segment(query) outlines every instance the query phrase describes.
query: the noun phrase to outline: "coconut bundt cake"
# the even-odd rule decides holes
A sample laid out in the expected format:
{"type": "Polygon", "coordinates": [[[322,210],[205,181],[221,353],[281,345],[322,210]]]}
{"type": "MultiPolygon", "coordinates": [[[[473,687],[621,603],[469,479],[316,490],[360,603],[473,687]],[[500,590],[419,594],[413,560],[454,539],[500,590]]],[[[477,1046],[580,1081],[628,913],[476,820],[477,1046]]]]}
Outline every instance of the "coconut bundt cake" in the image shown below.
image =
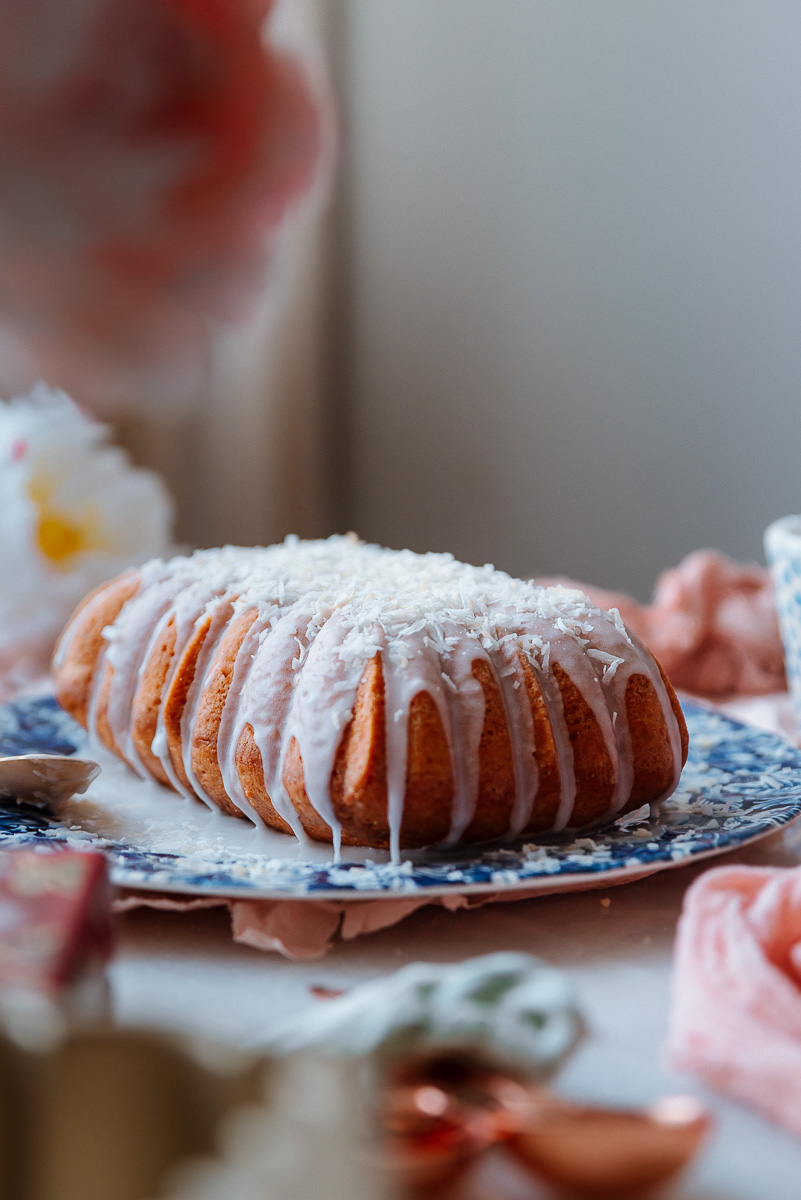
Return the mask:
{"type": "Polygon", "coordinates": [[[54,659],[54,681],[59,702],[100,742],[137,772],[230,813],[314,839],[398,850],[402,847],[480,842],[592,825],[671,794],[687,753],[687,731],[673,689],[650,652],[626,629],[618,613],[599,610],[577,589],[535,586],[494,569],[463,565],[448,555],[386,550],[348,536],[252,549],[229,547],[151,563],[113,580],[89,596],[67,625],[54,659]]]}

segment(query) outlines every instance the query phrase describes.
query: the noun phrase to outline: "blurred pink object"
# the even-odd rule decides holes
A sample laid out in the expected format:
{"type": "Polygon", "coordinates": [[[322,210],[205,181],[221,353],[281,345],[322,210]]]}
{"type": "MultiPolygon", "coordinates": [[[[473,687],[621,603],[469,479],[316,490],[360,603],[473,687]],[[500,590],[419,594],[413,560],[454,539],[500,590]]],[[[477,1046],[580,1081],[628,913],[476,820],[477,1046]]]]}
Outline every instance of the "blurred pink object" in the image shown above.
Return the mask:
{"type": "Polygon", "coordinates": [[[111,901],[106,862],[102,854],[64,850],[45,852],[26,849],[0,851],[0,995],[11,987],[68,998],[67,993],[101,972],[112,953],[111,901]]]}
{"type": "Polygon", "coordinates": [[[25,4],[4,5],[0,17],[0,313],[10,325],[9,348],[18,341],[41,373],[96,400],[126,368],[137,379],[159,371],[186,378],[201,370],[209,326],[243,316],[263,287],[279,224],[291,203],[311,185],[325,138],[326,113],[299,63],[273,46],[263,33],[271,0],[30,0],[25,4]]]}
{"type": "Polygon", "coordinates": [[[658,580],[652,605],[644,607],[628,596],[581,585],[598,606],[619,609],[625,623],[647,643],[661,663],[674,686],[699,695],[714,697],[741,694],[765,694],[785,688],[783,654],[768,571],[760,566],[739,564],[717,551],[699,550],[686,557],[678,567],[665,571],[658,580]]]}
{"type": "Polygon", "coordinates": [[[751,1105],[801,1136],[801,868],[761,868],[735,866],[710,869],[691,886],[685,897],[675,953],[668,1053],[673,1068],[695,1072],[713,1087],[751,1105]]]}

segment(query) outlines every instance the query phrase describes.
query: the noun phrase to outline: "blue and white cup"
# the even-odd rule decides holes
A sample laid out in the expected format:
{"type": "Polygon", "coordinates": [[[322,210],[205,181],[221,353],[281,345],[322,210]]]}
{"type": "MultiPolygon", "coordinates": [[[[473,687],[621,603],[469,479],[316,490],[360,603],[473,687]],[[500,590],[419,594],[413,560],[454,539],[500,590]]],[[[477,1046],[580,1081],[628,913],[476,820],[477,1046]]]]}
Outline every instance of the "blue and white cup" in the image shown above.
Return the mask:
{"type": "Polygon", "coordinates": [[[779,624],[784,650],[786,672],[795,715],[796,729],[801,733],[801,514],[783,518],[770,525],[764,535],[765,551],[772,578],[779,624]]]}

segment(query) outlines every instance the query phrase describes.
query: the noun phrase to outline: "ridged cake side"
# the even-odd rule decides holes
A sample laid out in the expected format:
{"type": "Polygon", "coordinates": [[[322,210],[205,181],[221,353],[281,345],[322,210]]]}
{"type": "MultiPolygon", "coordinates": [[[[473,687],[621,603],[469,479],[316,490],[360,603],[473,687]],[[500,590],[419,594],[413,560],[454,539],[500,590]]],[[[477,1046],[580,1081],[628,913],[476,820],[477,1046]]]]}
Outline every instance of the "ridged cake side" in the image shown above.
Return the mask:
{"type": "Polygon", "coordinates": [[[443,842],[478,842],[585,826],[659,800],[674,789],[687,752],[686,727],[672,687],[649,651],[626,631],[619,617],[594,608],[580,592],[558,588],[539,589],[488,568],[469,568],[445,555],[411,555],[337,538],[247,551],[231,548],[148,565],[111,582],[84,601],[65,631],[53,663],[58,700],[96,739],[136,770],[226,811],[311,838],[394,849],[443,842]]]}

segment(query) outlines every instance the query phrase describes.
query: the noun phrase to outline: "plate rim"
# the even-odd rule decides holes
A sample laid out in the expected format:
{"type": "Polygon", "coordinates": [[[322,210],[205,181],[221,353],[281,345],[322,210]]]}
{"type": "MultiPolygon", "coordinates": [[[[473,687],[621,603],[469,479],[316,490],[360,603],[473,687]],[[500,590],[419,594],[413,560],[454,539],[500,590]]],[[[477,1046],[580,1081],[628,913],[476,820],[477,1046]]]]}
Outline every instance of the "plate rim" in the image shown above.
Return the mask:
{"type": "Polygon", "coordinates": [[[693,866],[709,858],[738,853],[743,849],[784,831],[801,820],[801,811],[781,825],[759,830],[737,844],[695,851],[679,858],[604,870],[535,876],[502,882],[420,884],[413,890],[340,889],[328,887],[320,891],[243,887],[241,895],[225,887],[203,886],[193,891],[190,885],[115,883],[113,866],[109,872],[112,885],[127,893],[161,894],[165,896],[183,895],[195,899],[204,897],[233,903],[262,900],[309,901],[313,902],[344,901],[351,903],[384,901],[389,902],[436,899],[446,895],[498,895],[523,892],[528,894],[522,898],[538,899],[561,893],[574,893],[625,885],[674,869],[693,866]]]}
{"type": "MultiPolygon", "coordinates": [[[[153,860],[176,858],[167,851],[142,850],[132,844],[100,845],[87,842],[85,849],[106,853],[112,887],[129,894],[140,895],[144,904],[152,896],[199,898],[232,902],[285,900],[319,902],[433,901],[449,895],[517,897],[520,892],[533,898],[572,892],[595,890],[631,883],[672,868],[682,867],[734,853],[785,830],[801,819],[801,794],[794,800],[798,811],[750,832],[745,823],[740,831],[734,830],[727,844],[702,847],[664,857],[608,866],[598,863],[590,869],[552,871],[514,877],[514,866],[486,862],[485,854],[504,848],[494,844],[484,847],[474,859],[459,863],[433,863],[427,865],[463,870],[485,867],[504,874],[505,878],[473,881],[439,879],[428,882],[410,877],[410,886],[344,886],[312,879],[289,880],[275,885],[252,883],[214,882],[214,865],[210,863],[206,881],[158,878],[170,870],[168,861],[163,866],[153,860]],[[141,855],[150,861],[151,877],[140,868],[119,861],[118,855],[141,855]]],[[[731,728],[778,741],[797,758],[798,788],[801,793],[801,750],[778,733],[766,731],[732,716],[709,702],[684,694],[681,701],[696,711],[720,718],[731,728]]],[[[331,868],[358,868],[362,863],[313,862],[289,858],[285,862],[326,872],[331,868]]],[[[63,844],[60,840],[32,837],[28,845],[38,842],[40,851],[63,844]]],[[[584,836],[598,840],[598,830],[575,830],[574,840],[584,836]]],[[[31,700],[52,701],[52,696],[43,695],[31,700]]],[[[414,863],[414,869],[425,870],[427,863],[414,863]]],[[[71,847],[81,848],[76,838],[71,847]]],[[[6,839],[0,834],[0,848],[6,839]]],[[[68,830],[63,831],[69,845],[68,830]]],[[[226,869],[221,863],[216,870],[226,869]]]]}

